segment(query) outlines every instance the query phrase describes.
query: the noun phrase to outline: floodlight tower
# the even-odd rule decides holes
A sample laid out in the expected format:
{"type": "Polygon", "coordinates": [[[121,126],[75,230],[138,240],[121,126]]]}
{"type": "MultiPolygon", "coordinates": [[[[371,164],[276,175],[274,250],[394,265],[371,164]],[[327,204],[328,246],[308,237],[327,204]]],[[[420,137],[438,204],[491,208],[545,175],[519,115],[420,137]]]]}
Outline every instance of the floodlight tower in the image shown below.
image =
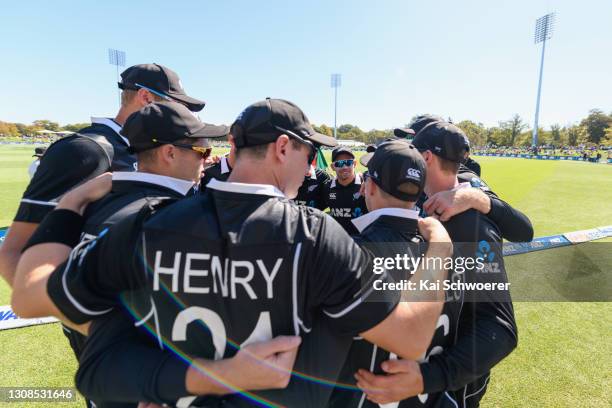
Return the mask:
{"type": "Polygon", "coordinates": [[[537,19],[536,24],[534,38],[534,43],[537,44],[541,42],[543,43],[541,56],[541,60],[539,77],[534,126],[532,134],[532,145],[537,147],[538,135],[538,125],[540,101],[543,70],[546,40],[551,40],[555,21],[555,12],[543,16],[537,19]]]}
{"type": "Polygon", "coordinates": [[[331,75],[331,87],[334,88],[334,138],[337,138],[337,95],[338,89],[341,85],[341,74],[337,73],[331,75]]]}
{"type": "MultiPolygon", "coordinates": [[[[119,66],[123,67],[125,66],[126,56],[125,52],[123,51],[108,48],[108,56],[109,64],[117,66],[116,67],[117,80],[119,80],[119,66]]],[[[121,103],[120,91],[118,87],[118,93],[119,103],[121,103]]]]}

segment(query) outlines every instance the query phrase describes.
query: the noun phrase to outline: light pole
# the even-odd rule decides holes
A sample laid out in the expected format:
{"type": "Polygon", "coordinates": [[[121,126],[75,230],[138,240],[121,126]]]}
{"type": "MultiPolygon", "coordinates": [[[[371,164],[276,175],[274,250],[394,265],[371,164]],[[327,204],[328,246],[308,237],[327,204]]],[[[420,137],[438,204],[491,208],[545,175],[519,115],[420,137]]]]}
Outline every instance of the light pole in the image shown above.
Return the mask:
{"type": "Polygon", "coordinates": [[[550,13],[537,19],[536,24],[534,38],[534,43],[537,44],[541,42],[543,43],[541,57],[537,97],[534,128],[532,134],[532,146],[536,147],[538,140],[538,125],[540,102],[544,60],[546,40],[551,39],[554,25],[555,13],[550,13]]]}
{"type": "MultiPolygon", "coordinates": [[[[125,66],[126,56],[125,52],[108,48],[108,56],[109,64],[116,66],[116,70],[117,80],[119,80],[119,66],[123,67],[125,66]]],[[[118,96],[120,105],[121,103],[120,91],[118,87],[118,96]]]]}
{"type": "Polygon", "coordinates": [[[341,74],[337,73],[331,75],[331,87],[334,88],[334,135],[333,133],[334,138],[337,138],[337,95],[338,89],[341,85],[341,74]]]}

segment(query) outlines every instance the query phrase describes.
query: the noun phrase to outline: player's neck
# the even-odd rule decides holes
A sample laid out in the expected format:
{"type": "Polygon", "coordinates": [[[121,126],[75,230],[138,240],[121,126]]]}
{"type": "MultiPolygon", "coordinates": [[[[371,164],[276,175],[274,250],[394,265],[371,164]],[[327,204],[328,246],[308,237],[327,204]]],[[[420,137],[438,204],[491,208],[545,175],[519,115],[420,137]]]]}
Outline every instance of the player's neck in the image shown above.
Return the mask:
{"type": "Polygon", "coordinates": [[[241,159],[232,170],[232,171],[227,181],[231,182],[251,184],[261,184],[272,185],[280,188],[279,180],[275,177],[273,172],[269,171],[269,168],[264,165],[260,162],[256,162],[249,160],[241,159]]]}
{"type": "Polygon", "coordinates": [[[425,189],[425,193],[430,197],[434,194],[442,191],[446,191],[451,190],[459,184],[456,175],[451,174],[443,172],[439,172],[438,174],[427,174],[427,184],[425,189]]]}

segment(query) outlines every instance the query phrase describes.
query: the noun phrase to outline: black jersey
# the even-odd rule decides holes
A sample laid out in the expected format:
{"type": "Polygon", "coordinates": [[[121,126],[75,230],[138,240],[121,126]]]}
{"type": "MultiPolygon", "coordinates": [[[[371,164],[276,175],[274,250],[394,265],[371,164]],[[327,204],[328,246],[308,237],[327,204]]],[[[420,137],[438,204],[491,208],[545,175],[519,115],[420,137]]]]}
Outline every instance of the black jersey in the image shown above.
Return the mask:
{"type": "MultiPolygon", "coordinates": [[[[172,178],[148,173],[134,172],[114,172],[111,192],[101,199],[89,205],[84,215],[85,221],[83,229],[81,243],[86,242],[96,237],[104,230],[129,215],[136,213],[149,202],[158,200],[171,198],[176,199],[184,197],[192,187],[192,183],[172,178]]],[[[78,360],[86,337],[63,326],[64,333],[68,338],[78,360]]]]}
{"type": "Polygon", "coordinates": [[[331,182],[331,178],[328,173],[323,170],[317,168],[311,167],[310,174],[306,176],[302,185],[299,189],[296,197],[294,200],[297,204],[304,205],[322,210],[326,209],[325,188],[325,184],[330,183],[331,182]]]}
{"type": "MultiPolygon", "coordinates": [[[[489,196],[491,200],[491,207],[490,211],[486,216],[498,227],[503,238],[513,242],[528,242],[532,240],[534,232],[531,222],[526,215],[498,197],[496,193],[479,177],[475,173],[464,167],[461,167],[457,177],[460,184],[458,188],[469,186],[479,189],[489,196]]],[[[417,201],[417,206],[421,211],[421,216],[425,217],[433,214],[428,214],[423,210],[423,205],[428,198],[424,193],[417,201]]]]}
{"type": "Polygon", "coordinates": [[[326,184],[325,193],[325,206],[329,208],[329,215],[334,219],[351,235],[356,235],[358,232],[351,220],[367,213],[368,212],[364,197],[360,193],[360,189],[364,177],[360,174],[356,174],[355,178],[352,182],[345,186],[341,185],[336,178],[332,179],[330,183],[326,184]]]}
{"type": "Polygon", "coordinates": [[[128,152],[128,144],[127,139],[120,135],[120,126],[110,119],[102,118],[92,118],[92,125],[81,130],[77,133],[61,139],[51,144],[42,158],[39,166],[24,193],[14,221],[40,223],[44,216],[54,208],[61,197],[72,188],[107,171],[135,171],[136,158],[128,152]]]}
{"type": "MultiPolygon", "coordinates": [[[[382,279],[369,268],[370,258],[330,217],[315,209],[296,205],[273,186],[221,182],[214,180],[208,184],[207,193],[179,201],[148,218],[141,213],[127,218],[110,228],[108,233],[89,244],[73,251],[65,265],[61,266],[49,277],[48,291],[55,304],[72,321],[80,323],[111,312],[121,304],[127,307],[139,325],[151,331],[161,347],[175,348],[186,355],[211,359],[230,357],[235,354],[234,344],[242,345],[284,334],[303,335],[295,369],[308,375],[336,380],[352,337],[377,325],[396,307],[400,293],[385,293],[386,300],[365,304],[371,293],[371,278],[382,279]]],[[[332,389],[317,382],[295,379],[286,390],[259,393],[271,401],[292,406],[324,406],[332,389]]],[[[249,404],[242,397],[228,396],[222,400],[231,405],[249,404]]]]}
{"type": "Polygon", "coordinates": [[[221,181],[226,181],[231,173],[232,169],[229,163],[228,158],[224,156],[225,157],[221,157],[219,162],[205,169],[204,174],[201,180],[200,185],[200,192],[204,192],[206,189],[206,185],[213,179],[221,181]]]}
{"type": "MultiPolygon", "coordinates": [[[[372,252],[374,256],[392,258],[399,254],[406,254],[413,259],[421,255],[418,243],[424,242],[418,231],[418,210],[385,209],[374,211],[359,219],[360,235],[355,238],[359,245],[372,252]]],[[[445,302],[432,340],[422,360],[426,360],[432,355],[438,354],[452,346],[456,339],[463,300],[463,291],[447,291],[445,302]]],[[[355,385],[354,375],[360,368],[379,374],[383,373],[379,364],[390,359],[396,359],[397,356],[358,337],[353,341],[339,383],[355,385]]],[[[364,407],[378,408],[378,404],[365,399],[365,394],[359,390],[352,390],[345,388],[335,388],[331,405],[335,408],[360,408],[364,407]]],[[[443,391],[429,394],[425,394],[401,401],[395,407],[454,407],[453,403],[454,399],[443,391]]],[[[457,274],[453,271],[449,271],[448,279],[457,280],[457,274]]]]}
{"type": "Polygon", "coordinates": [[[474,173],[479,177],[481,176],[481,167],[479,163],[470,157],[468,157],[468,159],[464,162],[466,163],[461,164],[459,172],[462,172],[463,169],[468,170],[474,173]]]}
{"type": "MultiPolygon", "coordinates": [[[[101,199],[91,204],[87,209],[84,215],[85,220],[81,242],[85,243],[96,237],[103,231],[122,219],[139,211],[149,203],[161,200],[183,198],[191,189],[193,183],[168,177],[148,173],[134,172],[114,172],[111,192],[101,199]]],[[[63,330],[78,360],[80,361],[81,353],[87,341],[87,337],[62,325],[63,330]]],[[[133,326],[132,320],[119,316],[115,316],[105,327],[105,331],[114,326],[121,327],[122,333],[124,330],[123,325],[133,326]]],[[[103,408],[135,407],[137,403],[125,404],[108,402],[103,399],[94,398],[96,407],[103,408]]],[[[113,375],[120,375],[123,373],[116,373],[113,375]]]]}
{"type": "MultiPolygon", "coordinates": [[[[490,369],[505,357],[517,346],[517,331],[511,299],[509,292],[470,292],[466,291],[460,317],[456,343],[448,349],[443,350],[440,354],[430,355],[429,360],[420,364],[424,385],[424,390],[430,393],[443,392],[454,399],[457,407],[476,407],[484,394],[489,380],[490,369]]],[[[443,223],[454,243],[455,256],[472,257],[481,257],[485,259],[484,269],[466,268],[464,282],[507,282],[502,253],[502,239],[498,228],[490,219],[473,209],[452,217],[448,222],[443,223]]]]}

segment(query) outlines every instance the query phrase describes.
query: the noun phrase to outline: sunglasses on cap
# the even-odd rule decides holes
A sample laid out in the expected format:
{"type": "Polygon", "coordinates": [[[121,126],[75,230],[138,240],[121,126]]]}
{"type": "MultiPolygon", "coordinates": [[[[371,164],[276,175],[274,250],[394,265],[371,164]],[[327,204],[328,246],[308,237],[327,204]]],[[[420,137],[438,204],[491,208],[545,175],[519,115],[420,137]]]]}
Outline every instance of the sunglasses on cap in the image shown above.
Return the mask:
{"type": "Polygon", "coordinates": [[[353,165],[355,161],[354,159],[345,159],[343,160],[338,160],[332,163],[335,168],[349,167],[353,166],[353,165]]]}
{"type": "Polygon", "coordinates": [[[202,159],[206,159],[210,156],[212,151],[212,147],[207,147],[197,146],[172,142],[165,141],[157,139],[152,139],[153,142],[163,144],[168,144],[180,148],[194,151],[200,154],[202,159]]]}

